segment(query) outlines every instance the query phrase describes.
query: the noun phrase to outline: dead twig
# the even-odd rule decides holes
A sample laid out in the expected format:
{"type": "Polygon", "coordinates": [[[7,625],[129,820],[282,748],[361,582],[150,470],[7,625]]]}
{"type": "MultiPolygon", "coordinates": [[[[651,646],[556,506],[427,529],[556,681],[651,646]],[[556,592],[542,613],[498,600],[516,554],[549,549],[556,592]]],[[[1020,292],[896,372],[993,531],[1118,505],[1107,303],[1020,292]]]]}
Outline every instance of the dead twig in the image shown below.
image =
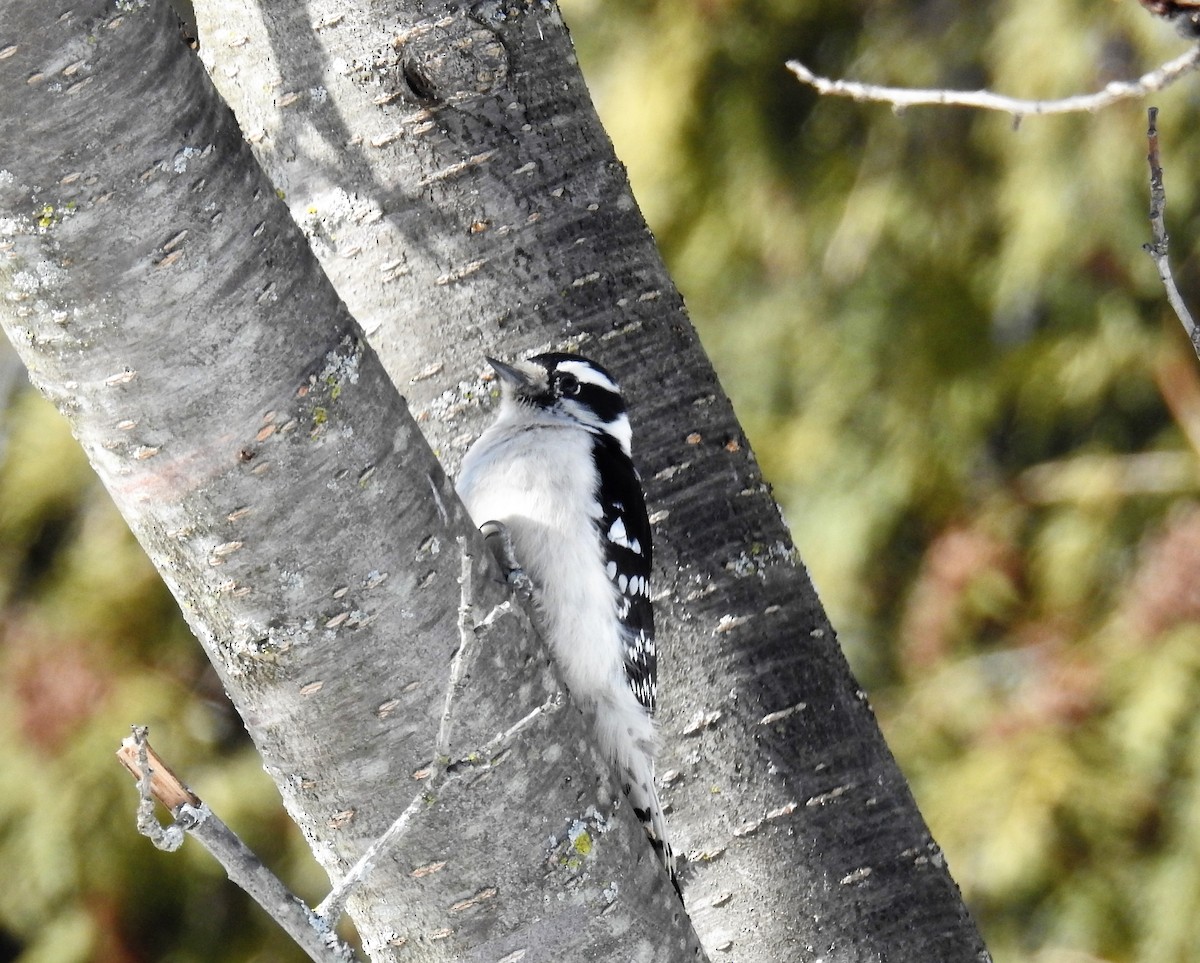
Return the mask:
{"type": "Polygon", "coordinates": [[[255,900],[316,963],[349,963],[355,959],[354,953],[299,897],[295,896],[221,820],[189,789],[180,781],[147,742],[147,727],[134,726],[132,736],[125,739],[117,753],[119,760],[139,782],[138,829],[160,848],[171,851],[179,848],[186,833],[196,838],[223,867],[231,880],[255,900]],[[171,811],[175,821],[164,828],[154,815],[155,799],[171,811]]]}
{"type": "Polygon", "coordinates": [[[1097,111],[1125,99],[1145,96],[1150,93],[1162,90],[1182,77],[1200,67],[1200,44],[1178,57],[1145,74],[1135,81],[1111,81],[1100,91],[1051,100],[1033,100],[1010,97],[986,90],[966,91],[888,87],[846,80],[835,80],[817,75],[799,61],[789,61],[786,66],[803,82],[811,86],[823,95],[848,97],[857,101],[888,103],[898,110],[916,106],[957,106],[991,110],[1012,114],[1018,121],[1025,116],[1097,111]]]}
{"type": "MultiPolygon", "coordinates": [[[[423,786],[389,828],[375,840],[313,911],[289,891],[225,825],[170,770],[148,745],[145,727],[134,727],[134,735],[124,741],[117,755],[139,782],[138,829],[160,848],[174,850],[180,846],[185,832],[194,835],[224,866],[230,878],[260,903],[311,957],[320,963],[345,963],[354,959],[352,951],[332,932],[353,890],[366,878],[381,855],[394,849],[407,833],[415,816],[434,798],[434,789],[441,783],[454,781],[465,773],[491,764],[513,739],[544,715],[558,710],[563,704],[561,693],[538,706],[481,747],[456,760],[450,752],[454,705],[478,641],[478,630],[488,627],[501,615],[521,612],[506,599],[477,621],[475,611],[473,556],[467,551],[464,539],[458,540],[462,554],[460,606],[458,616],[459,646],[453,655],[432,762],[420,775],[423,786]],[[156,799],[172,812],[176,821],[165,828],[159,824],[153,812],[156,799]]],[[[510,577],[510,584],[519,600],[524,582],[510,577]]]]}
{"type": "Polygon", "coordinates": [[[1200,334],[1197,330],[1196,324],[1176,285],[1169,262],[1169,239],[1165,225],[1165,209],[1166,201],[1162,167],[1160,163],[1157,124],[1158,109],[1151,106],[1148,110],[1148,153],[1147,158],[1150,170],[1150,192],[1151,198],[1150,215],[1152,241],[1142,246],[1154,261],[1169,302],[1183,326],[1196,353],[1200,358],[1200,334]]]}
{"type": "MultiPolygon", "coordinates": [[[[339,919],[353,890],[366,878],[381,855],[393,851],[408,832],[415,816],[434,799],[436,788],[459,778],[464,773],[488,764],[521,732],[543,714],[557,710],[563,703],[557,696],[532,710],[516,723],[481,747],[458,759],[451,757],[451,733],[455,703],[471,658],[478,643],[478,630],[490,626],[498,616],[516,611],[508,600],[495,607],[483,620],[475,619],[474,558],[467,549],[466,540],[461,538],[457,541],[462,557],[460,579],[460,604],[458,614],[459,645],[452,659],[432,763],[420,774],[423,786],[388,829],[372,843],[317,907],[315,913],[331,928],[339,919]]],[[[510,579],[510,586],[519,599],[523,583],[510,579]]]]}
{"type": "Polygon", "coordinates": [[[460,602],[458,616],[459,644],[452,659],[434,751],[434,758],[424,775],[422,788],[386,831],[373,842],[316,908],[316,913],[331,926],[339,919],[352,892],[371,871],[380,855],[393,849],[407,832],[412,819],[431,798],[449,762],[450,738],[454,704],[475,638],[473,619],[474,596],[473,573],[473,556],[467,551],[464,539],[458,538],[461,555],[460,602]]]}

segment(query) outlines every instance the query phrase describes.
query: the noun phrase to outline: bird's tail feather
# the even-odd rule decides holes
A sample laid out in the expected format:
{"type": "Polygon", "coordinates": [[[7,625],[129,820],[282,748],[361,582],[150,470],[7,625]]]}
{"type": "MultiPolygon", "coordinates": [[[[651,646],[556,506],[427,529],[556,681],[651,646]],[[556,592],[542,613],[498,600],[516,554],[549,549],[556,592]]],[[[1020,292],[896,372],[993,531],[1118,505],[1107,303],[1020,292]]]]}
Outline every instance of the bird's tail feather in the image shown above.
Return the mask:
{"type": "Polygon", "coordinates": [[[642,825],[652,847],[669,874],[673,885],[678,892],[680,888],[678,877],[676,860],[667,829],[665,817],[653,779],[653,768],[643,779],[634,779],[625,785],[625,789],[633,809],[642,825]]]}

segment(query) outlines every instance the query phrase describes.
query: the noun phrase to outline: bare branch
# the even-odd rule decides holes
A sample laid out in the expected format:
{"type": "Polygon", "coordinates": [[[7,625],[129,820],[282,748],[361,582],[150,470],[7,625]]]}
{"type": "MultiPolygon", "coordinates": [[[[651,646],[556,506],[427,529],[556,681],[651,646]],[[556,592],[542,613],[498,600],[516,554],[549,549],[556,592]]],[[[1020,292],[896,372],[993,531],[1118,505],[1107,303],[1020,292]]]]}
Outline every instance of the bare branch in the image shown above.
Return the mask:
{"type": "Polygon", "coordinates": [[[413,817],[432,799],[432,790],[444,776],[447,783],[460,777],[463,772],[488,764],[511,740],[544,713],[556,711],[563,704],[560,698],[548,701],[532,710],[507,730],[497,735],[479,750],[449,765],[434,763],[425,779],[423,786],[400,815],[384,833],[374,841],[313,912],[331,928],[344,912],[346,904],[352,892],[369,874],[380,855],[391,851],[407,834],[413,817]]]}
{"type": "MultiPolygon", "coordinates": [[[[488,764],[514,738],[543,714],[557,710],[563,703],[559,696],[533,709],[513,725],[480,748],[456,760],[450,758],[450,738],[455,700],[462,683],[464,672],[477,641],[477,630],[490,626],[498,614],[515,611],[508,601],[494,608],[482,622],[475,619],[474,558],[467,548],[465,539],[459,537],[458,544],[461,552],[460,601],[458,616],[459,645],[452,660],[432,763],[422,775],[422,788],[386,831],[374,841],[317,907],[315,913],[331,928],[342,915],[350,894],[370,872],[380,855],[392,851],[408,832],[413,818],[433,797],[434,790],[443,780],[450,782],[476,767],[488,764]]],[[[519,593],[522,583],[511,583],[515,593],[519,593]]]]}
{"type": "Polygon", "coordinates": [[[328,926],[334,926],[345,910],[346,904],[352,892],[372,870],[378,857],[392,848],[406,833],[413,817],[427,801],[430,787],[427,786],[415,795],[407,807],[385,832],[373,842],[346,874],[318,905],[314,912],[328,926]]]}
{"type": "Polygon", "coordinates": [[[139,787],[138,830],[152,840],[158,848],[172,851],[180,847],[185,832],[194,836],[223,867],[231,880],[255,900],[316,963],[348,963],[356,958],[352,949],[277,878],[239,838],[193,793],[180,781],[148,744],[148,727],[134,726],[132,736],[125,739],[117,753],[119,760],[137,778],[139,787]],[[169,809],[177,820],[165,828],[154,817],[155,799],[169,809]]]}
{"type": "Polygon", "coordinates": [[[137,828],[139,833],[149,838],[156,848],[172,853],[181,847],[184,837],[184,828],[177,822],[163,828],[155,816],[154,801],[158,800],[171,812],[184,805],[200,807],[202,802],[190,792],[150,747],[147,740],[148,727],[132,726],[133,735],[125,740],[117,754],[119,759],[138,781],[139,799],[137,810],[137,828]]]}
{"type": "Polygon", "coordinates": [[[1194,493],[1197,488],[1197,459],[1195,454],[1187,451],[1155,451],[1126,455],[1082,455],[1038,464],[1024,470],[1016,480],[1021,497],[1034,504],[1079,503],[1100,503],[1140,496],[1156,496],[1194,493]]]}
{"type": "Polygon", "coordinates": [[[496,736],[475,753],[458,761],[449,767],[452,776],[457,774],[458,770],[467,766],[477,766],[488,763],[518,735],[544,714],[554,713],[564,705],[563,693],[559,692],[555,696],[532,710],[506,730],[496,736]]]}
{"type": "Polygon", "coordinates": [[[383,834],[374,841],[316,908],[315,912],[331,926],[339,919],[352,892],[373,868],[376,860],[382,853],[389,852],[406,834],[412,819],[426,803],[445,771],[449,756],[450,736],[454,701],[460,686],[470,644],[475,639],[473,615],[474,596],[473,575],[473,557],[466,548],[465,540],[460,537],[458,543],[461,552],[460,601],[458,616],[459,645],[452,660],[435,747],[434,758],[425,775],[422,788],[383,834]]]}
{"type": "Polygon", "coordinates": [[[1032,100],[1009,97],[986,90],[968,91],[887,87],[846,80],[835,80],[819,76],[797,60],[789,61],[786,66],[803,82],[813,87],[822,95],[848,97],[857,101],[889,103],[897,110],[915,106],[958,106],[992,110],[1012,114],[1018,119],[1025,116],[1097,111],[1125,99],[1140,97],[1162,90],[1186,74],[1200,67],[1200,44],[1134,81],[1116,81],[1108,83],[1101,91],[1052,100],[1032,100]]]}
{"type": "Polygon", "coordinates": [[[1169,263],[1169,239],[1165,226],[1165,189],[1159,155],[1157,124],[1158,109],[1151,106],[1148,110],[1148,160],[1150,171],[1150,183],[1151,201],[1150,214],[1152,242],[1142,246],[1154,261],[1169,302],[1182,324],[1199,358],[1200,356],[1200,336],[1194,320],[1177,287],[1169,263]]]}
{"type": "Polygon", "coordinates": [[[469,651],[475,638],[473,612],[474,602],[473,557],[467,549],[465,539],[459,537],[458,542],[461,555],[460,598],[458,617],[459,645],[452,660],[435,746],[434,758],[425,774],[422,788],[383,834],[374,841],[317,907],[315,912],[332,926],[341,916],[351,893],[370,872],[380,854],[390,851],[406,834],[412,818],[432,796],[433,791],[445,772],[449,757],[454,701],[460,686],[469,651]]]}
{"type": "Polygon", "coordinates": [[[473,558],[466,546],[466,540],[460,536],[457,540],[461,554],[460,597],[457,625],[459,633],[459,645],[452,660],[449,681],[446,692],[435,748],[436,763],[443,764],[448,761],[450,753],[450,732],[452,721],[453,703],[458,691],[469,652],[476,637],[474,629],[473,611],[474,607],[473,558]]]}

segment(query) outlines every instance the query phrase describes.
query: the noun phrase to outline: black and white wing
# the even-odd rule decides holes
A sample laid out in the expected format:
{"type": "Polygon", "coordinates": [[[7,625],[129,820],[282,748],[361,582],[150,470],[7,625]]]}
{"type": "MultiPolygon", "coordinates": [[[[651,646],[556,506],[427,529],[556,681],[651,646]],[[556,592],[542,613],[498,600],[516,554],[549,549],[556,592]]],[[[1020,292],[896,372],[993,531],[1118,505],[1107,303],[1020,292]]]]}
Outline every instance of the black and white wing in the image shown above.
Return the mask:
{"type": "Polygon", "coordinates": [[[642,487],[631,459],[614,438],[602,435],[595,439],[594,452],[600,488],[599,499],[603,513],[599,522],[605,554],[606,570],[618,593],[618,616],[623,627],[624,665],[629,686],[642,706],[650,713],[654,712],[656,701],[657,658],[650,583],[652,560],[651,532],[642,487]]]}

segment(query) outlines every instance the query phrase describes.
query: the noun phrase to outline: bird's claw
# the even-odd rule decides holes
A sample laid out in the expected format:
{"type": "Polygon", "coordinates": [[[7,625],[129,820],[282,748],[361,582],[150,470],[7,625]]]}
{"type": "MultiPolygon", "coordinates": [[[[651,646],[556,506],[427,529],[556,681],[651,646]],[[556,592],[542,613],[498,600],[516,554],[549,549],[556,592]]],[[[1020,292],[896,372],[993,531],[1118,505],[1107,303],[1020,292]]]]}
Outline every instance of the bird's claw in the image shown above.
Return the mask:
{"type": "Polygon", "coordinates": [[[512,591],[524,600],[532,599],[532,581],[516,559],[511,536],[507,527],[504,523],[491,519],[480,526],[480,531],[484,535],[485,541],[500,567],[506,583],[512,591]]]}

